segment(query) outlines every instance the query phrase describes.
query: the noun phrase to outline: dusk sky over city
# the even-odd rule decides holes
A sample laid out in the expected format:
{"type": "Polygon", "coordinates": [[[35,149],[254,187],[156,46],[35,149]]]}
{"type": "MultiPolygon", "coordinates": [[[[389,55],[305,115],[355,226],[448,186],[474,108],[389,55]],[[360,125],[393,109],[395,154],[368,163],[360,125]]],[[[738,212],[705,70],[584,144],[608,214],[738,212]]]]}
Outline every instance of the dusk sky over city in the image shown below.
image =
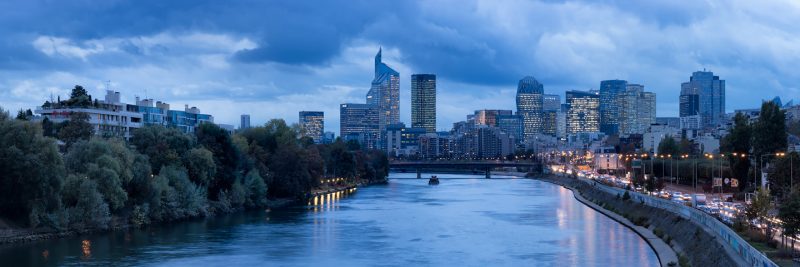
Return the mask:
{"type": "Polygon", "coordinates": [[[780,96],[785,102],[798,94],[800,51],[800,1],[348,1],[210,1],[204,4],[193,1],[25,1],[0,2],[0,86],[0,106],[12,111],[39,106],[53,94],[65,98],[76,83],[85,86],[94,97],[103,97],[106,81],[130,103],[136,95],[168,102],[178,108],[188,104],[214,116],[217,123],[238,124],[239,114],[251,114],[254,125],[277,117],[296,123],[298,110],[324,110],[327,131],[339,132],[339,103],[363,103],[373,77],[373,57],[382,46],[384,62],[400,73],[401,98],[400,121],[410,122],[410,74],[437,73],[438,129],[446,130],[476,109],[514,109],[517,80],[530,74],[544,84],[544,92],[564,96],[564,91],[597,89],[601,80],[621,79],[640,84],[657,95],[657,116],[677,116],[680,86],[694,71],[707,69],[727,81],[727,110],[759,107],[760,100],[780,96]]]}

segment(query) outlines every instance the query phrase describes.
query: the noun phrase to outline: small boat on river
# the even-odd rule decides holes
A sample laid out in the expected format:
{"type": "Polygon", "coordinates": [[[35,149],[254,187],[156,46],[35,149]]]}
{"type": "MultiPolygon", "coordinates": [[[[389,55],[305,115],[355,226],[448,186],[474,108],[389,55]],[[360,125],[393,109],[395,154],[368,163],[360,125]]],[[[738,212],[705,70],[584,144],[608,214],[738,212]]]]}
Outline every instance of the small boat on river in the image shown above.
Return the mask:
{"type": "Polygon", "coordinates": [[[439,180],[437,176],[432,176],[429,180],[428,184],[431,185],[437,185],[439,184],[439,180]]]}

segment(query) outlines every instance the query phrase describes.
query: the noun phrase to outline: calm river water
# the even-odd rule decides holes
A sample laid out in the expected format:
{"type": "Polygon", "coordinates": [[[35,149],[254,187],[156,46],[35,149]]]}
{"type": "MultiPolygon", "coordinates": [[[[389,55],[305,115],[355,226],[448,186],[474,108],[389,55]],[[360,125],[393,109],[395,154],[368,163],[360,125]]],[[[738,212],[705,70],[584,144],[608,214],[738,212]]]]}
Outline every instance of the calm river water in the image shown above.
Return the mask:
{"type": "MultiPolygon", "coordinates": [[[[427,179],[392,179],[388,185],[372,186],[319,198],[310,205],[268,212],[255,211],[142,229],[52,240],[0,248],[0,266],[60,266],[64,265],[127,266],[418,266],[493,266],[502,265],[525,266],[657,266],[657,257],[645,241],[629,229],[576,201],[569,190],[544,182],[526,179],[484,179],[479,175],[439,174],[439,177],[457,177],[477,179],[443,179],[439,186],[427,186],[427,179]]],[[[391,178],[414,178],[415,174],[392,173],[391,178]]]]}

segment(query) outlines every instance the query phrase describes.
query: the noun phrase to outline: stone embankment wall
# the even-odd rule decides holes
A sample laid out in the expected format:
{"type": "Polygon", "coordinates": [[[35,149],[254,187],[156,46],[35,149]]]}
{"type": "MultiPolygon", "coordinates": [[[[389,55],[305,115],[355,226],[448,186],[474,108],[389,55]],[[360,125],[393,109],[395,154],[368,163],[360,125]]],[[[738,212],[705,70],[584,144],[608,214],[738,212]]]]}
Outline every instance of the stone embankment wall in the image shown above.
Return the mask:
{"type": "Polygon", "coordinates": [[[705,230],[705,228],[669,211],[645,205],[632,200],[624,200],[622,196],[613,195],[596,187],[603,185],[593,185],[570,178],[549,176],[540,179],[571,187],[584,198],[608,210],[623,216],[636,225],[644,227],[650,230],[671,246],[681,259],[681,265],[702,266],[746,266],[747,264],[738,257],[728,248],[719,242],[714,234],[705,230]]]}

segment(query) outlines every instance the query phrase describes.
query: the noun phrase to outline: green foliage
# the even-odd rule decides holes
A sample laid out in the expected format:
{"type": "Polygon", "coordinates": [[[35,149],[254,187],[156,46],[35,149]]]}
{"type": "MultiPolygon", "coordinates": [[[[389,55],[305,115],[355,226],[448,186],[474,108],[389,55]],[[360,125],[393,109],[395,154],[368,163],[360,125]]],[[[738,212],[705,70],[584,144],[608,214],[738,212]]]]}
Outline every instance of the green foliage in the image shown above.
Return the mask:
{"type": "Polygon", "coordinates": [[[214,177],[216,173],[216,165],[211,151],[201,147],[202,148],[195,148],[188,151],[184,157],[184,164],[187,169],[190,179],[194,182],[201,185],[208,185],[214,177]]]}
{"type": "Polygon", "coordinates": [[[753,154],[758,155],[762,155],[785,151],[787,147],[787,137],[785,121],[785,111],[781,110],[778,105],[771,101],[767,101],[762,103],[759,119],[753,124],[753,134],[752,138],[753,154]]]}
{"type": "Polygon", "coordinates": [[[17,114],[16,119],[19,120],[30,121],[33,117],[33,113],[30,109],[24,110],[20,109],[17,114]]]}
{"type": "MultiPolygon", "coordinates": [[[[73,145],[69,150],[65,158],[66,165],[70,172],[97,182],[98,188],[104,198],[109,204],[112,210],[116,210],[123,207],[128,198],[126,190],[122,186],[129,183],[133,177],[133,168],[137,155],[130,151],[121,140],[110,140],[99,138],[94,138],[89,141],[81,141],[73,145]]],[[[143,163],[139,160],[138,164],[143,163]]]]}
{"type": "Polygon", "coordinates": [[[266,205],[267,195],[267,188],[266,184],[263,179],[259,174],[257,170],[253,169],[245,176],[242,184],[244,188],[246,193],[245,200],[245,206],[250,207],[260,207],[266,205]]]}
{"type": "Polygon", "coordinates": [[[796,186],[800,183],[800,179],[797,179],[797,168],[800,167],[800,155],[795,152],[791,152],[791,153],[774,158],[768,170],[769,173],[768,180],[770,192],[780,200],[788,196],[794,190],[791,186],[796,186]]]}
{"type": "Polygon", "coordinates": [[[670,155],[674,157],[677,157],[680,153],[681,155],[681,150],[678,142],[674,141],[676,140],[670,136],[667,136],[663,139],[662,139],[658,146],[658,153],[661,154],[665,154],[670,155]]]}
{"type": "Polygon", "coordinates": [[[216,172],[208,188],[210,195],[215,196],[221,191],[230,189],[236,178],[239,171],[239,152],[234,145],[231,137],[227,130],[223,129],[216,125],[211,123],[203,123],[197,127],[196,132],[197,142],[210,151],[213,155],[213,159],[216,166],[216,172]]]}
{"type": "MultiPolygon", "coordinates": [[[[752,146],[752,141],[753,137],[752,130],[748,117],[741,113],[737,113],[733,118],[734,124],[729,133],[720,142],[720,148],[721,152],[729,154],[737,153],[738,154],[745,154],[749,153],[752,146]]],[[[750,159],[746,157],[740,157],[733,156],[727,158],[728,163],[732,171],[733,177],[738,178],[740,181],[745,181],[750,170],[750,159]]],[[[745,183],[742,182],[740,188],[744,188],[745,183]]]]}
{"type": "Polygon", "coordinates": [[[178,219],[188,217],[194,217],[208,214],[208,207],[207,198],[205,189],[191,182],[187,176],[185,169],[173,166],[167,166],[162,168],[161,173],[152,179],[153,192],[151,200],[149,204],[151,210],[150,214],[150,218],[155,221],[165,221],[178,219]]]}
{"type": "Polygon", "coordinates": [[[108,204],[104,201],[101,193],[99,192],[97,184],[94,180],[87,179],[76,175],[70,175],[67,178],[62,196],[64,205],[67,207],[67,211],[69,218],[69,227],[73,229],[94,228],[107,228],[110,221],[110,213],[108,204]]]}
{"type": "Polygon", "coordinates": [[[75,85],[71,92],[70,97],[71,98],[66,101],[66,105],[70,107],[88,107],[92,105],[92,98],[83,87],[79,85],[75,85]]]}
{"type": "Polygon", "coordinates": [[[769,211],[772,209],[773,205],[769,190],[770,189],[762,189],[764,188],[758,190],[755,196],[751,200],[751,204],[745,208],[745,216],[750,220],[756,219],[767,225],[766,230],[767,236],[771,239],[771,230],[772,226],[770,221],[767,219],[769,215],[769,211]]]}
{"type": "Polygon", "coordinates": [[[44,136],[56,138],[56,129],[55,125],[49,118],[45,117],[42,121],[41,123],[43,131],[44,136]]]}
{"type": "Polygon", "coordinates": [[[626,201],[630,200],[631,197],[629,191],[626,190],[623,195],[622,198],[623,201],[626,201]]]}
{"type": "Polygon", "coordinates": [[[88,114],[81,112],[72,112],[68,121],[63,122],[58,133],[58,137],[69,147],[76,142],[89,139],[94,135],[94,127],[89,123],[90,117],[88,114]]]}
{"type": "Polygon", "coordinates": [[[795,236],[800,234],[800,193],[794,191],[782,204],[778,210],[778,217],[781,221],[781,225],[784,229],[783,234],[789,236],[795,236]]]}
{"type": "Polygon", "coordinates": [[[158,174],[162,166],[174,165],[178,165],[182,164],[182,157],[186,152],[195,147],[195,140],[191,135],[185,134],[179,130],[174,128],[167,128],[160,126],[147,126],[135,130],[129,141],[136,149],[139,152],[149,157],[151,167],[154,173],[158,174]]]}
{"type": "MultiPolygon", "coordinates": [[[[37,219],[49,213],[60,210],[61,206],[59,195],[65,174],[65,170],[62,159],[54,139],[43,137],[40,125],[32,122],[13,120],[9,120],[7,116],[0,116],[0,197],[0,213],[5,217],[21,219],[26,217],[33,226],[43,221],[37,219]],[[36,206],[36,213],[43,215],[29,216],[36,206]],[[35,222],[29,219],[37,218],[35,222]]],[[[1,110],[0,114],[5,114],[1,110]]]]}

